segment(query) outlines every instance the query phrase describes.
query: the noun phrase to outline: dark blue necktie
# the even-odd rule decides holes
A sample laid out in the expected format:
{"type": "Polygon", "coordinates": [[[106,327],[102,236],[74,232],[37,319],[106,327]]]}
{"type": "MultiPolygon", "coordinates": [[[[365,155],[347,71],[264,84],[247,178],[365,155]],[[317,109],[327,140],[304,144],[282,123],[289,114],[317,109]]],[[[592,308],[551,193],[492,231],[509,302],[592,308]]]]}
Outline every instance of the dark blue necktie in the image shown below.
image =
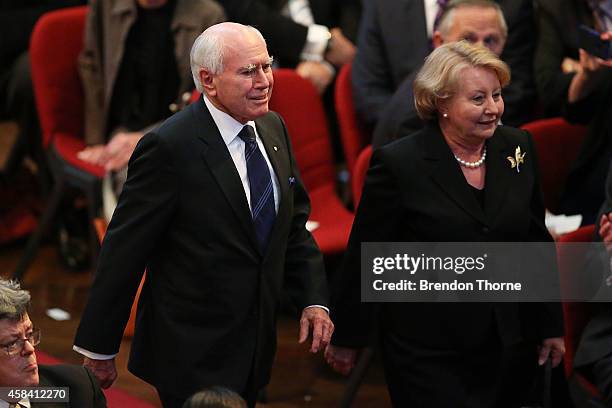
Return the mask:
{"type": "Polygon", "coordinates": [[[250,191],[250,196],[251,210],[256,236],[262,252],[266,249],[271,231],[276,217],[274,199],[272,180],[268,166],[260,150],[256,141],[254,129],[249,125],[245,125],[238,135],[245,143],[245,154],[250,191]]]}

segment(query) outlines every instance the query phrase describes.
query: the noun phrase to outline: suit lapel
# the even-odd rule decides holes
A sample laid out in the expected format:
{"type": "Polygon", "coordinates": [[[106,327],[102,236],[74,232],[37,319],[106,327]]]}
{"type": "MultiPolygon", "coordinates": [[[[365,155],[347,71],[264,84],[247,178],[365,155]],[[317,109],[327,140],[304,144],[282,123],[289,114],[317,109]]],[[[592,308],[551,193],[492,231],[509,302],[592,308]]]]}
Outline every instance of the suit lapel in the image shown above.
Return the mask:
{"type": "Polygon", "coordinates": [[[255,233],[251,214],[240,177],[234,164],[230,154],[201,96],[197,103],[192,104],[189,108],[198,120],[199,127],[198,138],[203,142],[202,155],[204,161],[226,198],[230,207],[232,208],[247,236],[255,248],[259,248],[255,233]]]}
{"type": "Polygon", "coordinates": [[[444,192],[460,207],[476,219],[484,223],[486,222],[483,210],[472,191],[451,151],[443,137],[437,125],[429,125],[424,138],[426,155],[425,159],[431,164],[431,175],[433,179],[444,192]]]}
{"type": "Polygon", "coordinates": [[[485,184],[485,212],[487,220],[492,224],[500,208],[504,202],[509,189],[512,173],[517,170],[510,170],[510,163],[507,159],[508,156],[513,157],[516,146],[509,146],[500,131],[499,126],[494,135],[487,143],[487,157],[486,161],[487,169],[485,184]]]}

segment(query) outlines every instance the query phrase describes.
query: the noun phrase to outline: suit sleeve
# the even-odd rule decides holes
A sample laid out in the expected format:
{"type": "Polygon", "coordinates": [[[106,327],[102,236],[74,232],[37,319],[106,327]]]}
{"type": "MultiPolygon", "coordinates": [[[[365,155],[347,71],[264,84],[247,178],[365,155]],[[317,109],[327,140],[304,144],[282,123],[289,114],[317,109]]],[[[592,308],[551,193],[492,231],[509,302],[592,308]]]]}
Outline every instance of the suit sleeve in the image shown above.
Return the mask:
{"type": "Polygon", "coordinates": [[[393,242],[399,238],[398,228],[403,223],[398,219],[401,214],[399,188],[396,179],[383,159],[383,153],[377,149],[372,156],[370,168],[367,174],[362,196],[350,236],[342,267],[334,280],[331,312],[335,327],[332,343],[339,346],[360,348],[370,343],[370,337],[374,331],[373,328],[376,322],[377,306],[371,303],[361,302],[361,243],[366,242],[393,242]]]}
{"type": "Polygon", "coordinates": [[[322,254],[310,232],[306,229],[305,225],[310,215],[310,201],[300,176],[292,149],[287,130],[282,119],[278,117],[281,124],[285,140],[288,147],[291,164],[291,174],[297,181],[292,188],[293,196],[293,209],[285,259],[285,287],[290,297],[300,312],[307,306],[318,305],[329,307],[329,292],[322,254]]]}
{"type": "Polygon", "coordinates": [[[91,290],[89,299],[76,334],[75,345],[96,353],[105,354],[116,354],[119,349],[123,331],[127,322],[135,295],[145,269],[146,263],[171,219],[174,210],[180,182],[177,179],[170,150],[159,135],[151,132],[141,139],[134,152],[129,164],[128,176],[102,246],[96,276],[91,290]]]}
{"type": "Polygon", "coordinates": [[[393,94],[394,88],[392,77],[384,51],[384,42],[379,27],[378,7],[375,1],[366,1],[364,5],[364,11],[358,35],[357,44],[358,50],[352,65],[352,77],[353,97],[356,111],[367,126],[374,126],[379,120],[382,110],[393,94]]]}
{"type": "Polygon", "coordinates": [[[417,113],[414,101],[413,89],[412,88],[417,71],[413,71],[400,85],[391,98],[386,106],[381,113],[373,134],[372,145],[375,148],[380,147],[392,141],[412,133],[422,128],[424,123],[420,118],[417,113]]]}
{"type": "Polygon", "coordinates": [[[532,116],[536,92],[533,71],[533,61],[535,44],[534,35],[535,30],[532,0],[522,0],[521,4],[513,15],[506,14],[508,21],[508,38],[501,57],[510,67],[512,74],[512,81],[504,91],[504,99],[506,103],[506,108],[502,119],[505,125],[519,126],[529,121],[532,116]]]}
{"type": "MultiPolygon", "coordinates": [[[[552,282],[559,282],[556,253],[552,238],[549,233],[544,222],[545,212],[541,190],[541,184],[536,152],[531,135],[525,131],[524,132],[529,144],[529,150],[532,154],[532,169],[535,179],[530,206],[530,216],[529,241],[536,243],[547,243],[543,248],[545,252],[540,252],[536,255],[532,255],[528,259],[538,259],[548,264],[534,273],[553,273],[552,282]]],[[[522,303],[523,308],[526,312],[526,319],[530,321],[534,330],[530,335],[537,339],[543,339],[563,336],[563,316],[560,302],[522,303]]],[[[536,248],[540,247],[535,243],[536,248]]]]}
{"type": "Polygon", "coordinates": [[[561,69],[561,63],[565,57],[577,58],[577,55],[566,55],[566,49],[561,40],[561,30],[570,28],[561,26],[552,9],[554,5],[547,1],[540,0],[537,14],[538,38],[534,62],[536,84],[540,100],[547,114],[554,115],[559,115],[562,107],[567,100],[568,90],[574,74],[564,74],[561,69]]]}

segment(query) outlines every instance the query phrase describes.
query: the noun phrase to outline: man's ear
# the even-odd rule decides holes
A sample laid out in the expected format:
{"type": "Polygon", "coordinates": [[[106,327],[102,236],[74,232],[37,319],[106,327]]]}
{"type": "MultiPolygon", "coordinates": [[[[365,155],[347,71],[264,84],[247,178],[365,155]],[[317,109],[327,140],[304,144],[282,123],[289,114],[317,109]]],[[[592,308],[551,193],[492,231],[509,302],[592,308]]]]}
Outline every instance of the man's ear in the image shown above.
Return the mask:
{"type": "Polygon", "coordinates": [[[216,96],[216,86],[214,82],[214,75],[202,67],[199,72],[199,80],[204,92],[209,96],[216,96]]]}
{"type": "Polygon", "coordinates": [[[444,44],[444,40],[440,31],[437,30],[433,33],[432,38],[432,45],[434,49],[444,44]]]}

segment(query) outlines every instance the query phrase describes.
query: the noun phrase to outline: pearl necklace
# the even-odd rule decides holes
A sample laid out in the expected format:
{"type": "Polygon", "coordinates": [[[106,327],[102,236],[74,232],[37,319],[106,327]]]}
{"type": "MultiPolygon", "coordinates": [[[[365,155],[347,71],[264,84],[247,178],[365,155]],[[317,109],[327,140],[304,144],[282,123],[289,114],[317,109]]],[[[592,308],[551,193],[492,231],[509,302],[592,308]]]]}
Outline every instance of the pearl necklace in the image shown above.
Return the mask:
{"type": "Polygon", "coordinates": [[[477,168],[483,165],[485,161],[487,152],[486,145],[483,151],[483,153],[480,159],[474,162],[470,162],[463,160],[457,156],[455,154],[454,157],[460,165],[468,168],[473,169],[477,168]]]}

